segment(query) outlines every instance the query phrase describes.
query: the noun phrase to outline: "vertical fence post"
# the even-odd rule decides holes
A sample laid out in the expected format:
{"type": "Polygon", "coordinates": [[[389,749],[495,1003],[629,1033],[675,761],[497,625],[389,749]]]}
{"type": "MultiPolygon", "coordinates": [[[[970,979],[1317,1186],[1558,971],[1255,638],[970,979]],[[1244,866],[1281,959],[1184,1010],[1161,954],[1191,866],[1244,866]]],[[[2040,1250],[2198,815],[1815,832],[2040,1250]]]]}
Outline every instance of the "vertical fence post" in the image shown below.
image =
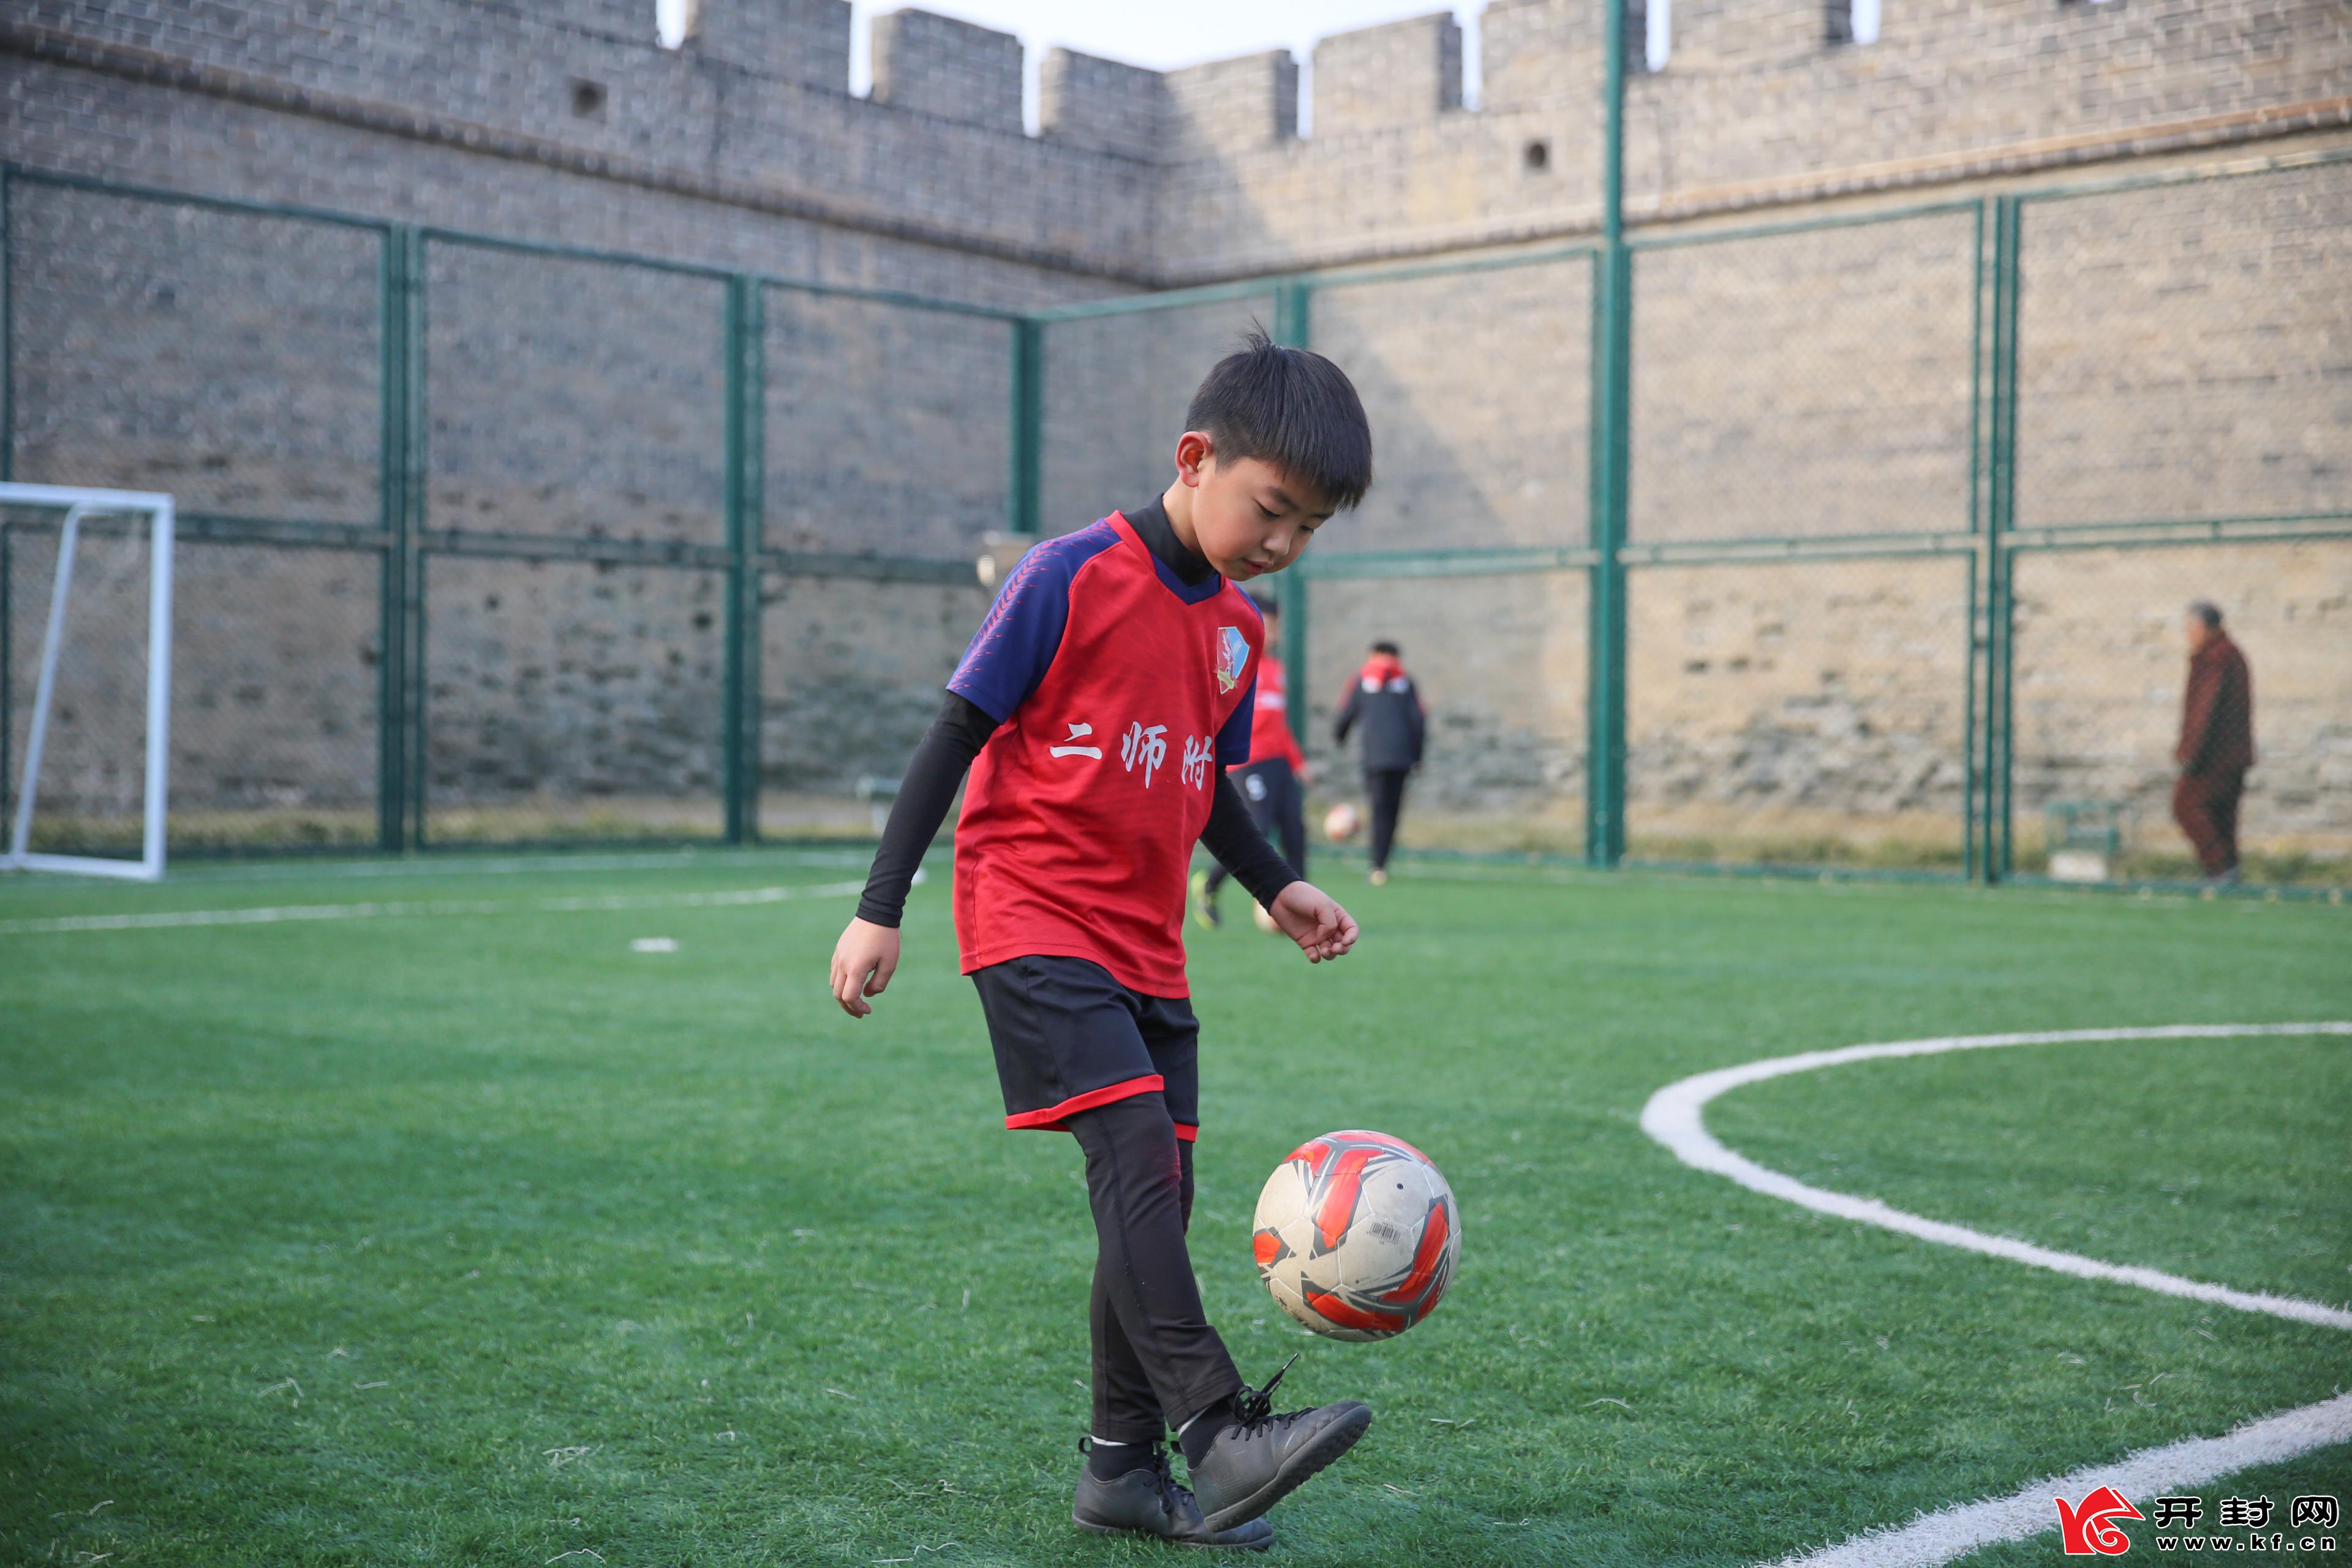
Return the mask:
{"type": "Polygon", "coordinates": [[[1596,867],[1617,865],[1625,848],[1626,582],[1622,552],[1627,535],[1633,267],[1622,232],[1622,113],[1624,58],[1624,6],[1617,0],[1606,0],[1604,83],[1605,113],[1602,246],[1596,258],[1591,356],[1592,384],[1589,468],[1591,542],[1594,552],[1589,603],[1588,723],[1586,860],[1596,867]]]}
{"type": "Polygon", "coordinates": [[[1043,396],[1045,322],[1025,317],[1012,322],[1007,529],[1015,535],[1034,536],[1040,531],[1041,502],[1043,396]]]}
{"type": "MultiPolygon", "coordinates": [[[[1284,665],[1286,689],[1297,706],[1297,725],[1303,725],[1310,687],[1307,668],[1308,619],[1308,581],[1296,566],[1277,578],[1276,586],[1282,622],[1282,641],[1277,654],[1284,665]]],[[[1276,291],[1275,337],[1283,346],[1311,348],[1311,285],[1302,279],[1281,284],[1276,291]]]]}
{"type": "Polygon", "coordinates": [[[764,500],[764,292],[757,278],[740,275],[729,279],[726,305],[726,459],[725,497],[728,569],[724,658],[723,793],[726,842],[741,845],[758,837],[760,625],[761,608],[757,562],[764,500]]]}
{"type": "Polygon", "coordinates": [[[1991,815],[1986,840],[1987,879],[1998,881],[2013,874],[2014,685],[2015,552],[2010,539],[2015,523],[2017,413],[2020,359],[2019,317],[2021,285],[2021,197],[2000,197],[1997,223],[1995,425],[1987,544],[1988,568],[1987,801],[1991,815]]]}
{"type": "Polygon", "coordinates": [[[404,802],[405,601],[407,555],[406,464],[408,281],[408,242],[404,230],[387,226],[379,235],[379,528],[388,542],[379,555],[378,768],[378,845],[383,852],[396,854],[407,847],[404,802]]]}
{"type": "Polygon", "coordinates": [[[1979,218],[1979,271],[1981,298],[1990,296],[1989,318],[1979,324],[1980,358],[1990,366],[1970,491],[1977,514],[1977,552],[1971,570],[1967,859],[1970,876],[1990,883],[2003,879],[2014,869],[2011,831],[2013,733],[2014,553],[2009,542],[2014,513],[2020,208],[2016,196],[1995,197],[1990,247],[1986,247],[1979,218]]]}
{"type": "Polygon", "coordinates": [[[413,849],[425,847],[427,826],[425,690],[425,555],[422,538],[427,520],[427,324],[426,245],[421,231],[404,227],[394,235],[402,254],[399,299],[400,507],[391,563],[396,598],[398,783],[402,847],[413,849]]]}
{"type": "Polygon", "coordinates": [[[1987,225],[1988,201],[1976,203],[1973,222],[1970,333],[1971,363],[1969,453],[1968,527],[1972,547],[1969,559],[1965,614],[1963,847],[1964,877],[1972,881],[1986,879],[1982,823],[1988,819],[1979,801],[1988,776],[1980,716],[1985,687],[1982,667],[1990,646],[1982,617],[1990,566],[1989,478],[1989,432],[1995,426],[1985,407],[1989,389],[1998,384],[1998,375],[1988,374],[1988,324],[1999,319],[1997,310],[1988,309],[1987,295],[1997,269],[1991,247],[1997,231],[1987,225]]]}

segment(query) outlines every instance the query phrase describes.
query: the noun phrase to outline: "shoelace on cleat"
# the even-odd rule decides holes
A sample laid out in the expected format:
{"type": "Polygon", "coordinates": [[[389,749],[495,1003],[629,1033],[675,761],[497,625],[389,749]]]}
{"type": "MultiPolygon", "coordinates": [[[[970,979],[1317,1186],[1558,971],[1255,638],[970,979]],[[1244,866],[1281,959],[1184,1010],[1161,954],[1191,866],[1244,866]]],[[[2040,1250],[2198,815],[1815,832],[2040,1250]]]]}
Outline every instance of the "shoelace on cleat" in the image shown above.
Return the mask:
{"type": "Polygon", "coordinates": [[[1163,1511],[1172,1518],[1181,1512],[1180,1497],[1191,1498],[1191,1490],[1176,1482],[1172,1473],[1171,1455],[1164,1445],[1153,1444],[1150,1452],[1150,1467],[1154,1471],[1157,1489],[1163,1511]]]}
{"type": "Polygon", "coordinates": [[[1272,1397],[1275,1390],[1298,1358],[1299,1352],[1295,1352],[1263,1386],[1255,1388],[1245,1384],[1235,1397],[1236,1425],[1248,1428],[1273,1418],[1272,1397]]]}

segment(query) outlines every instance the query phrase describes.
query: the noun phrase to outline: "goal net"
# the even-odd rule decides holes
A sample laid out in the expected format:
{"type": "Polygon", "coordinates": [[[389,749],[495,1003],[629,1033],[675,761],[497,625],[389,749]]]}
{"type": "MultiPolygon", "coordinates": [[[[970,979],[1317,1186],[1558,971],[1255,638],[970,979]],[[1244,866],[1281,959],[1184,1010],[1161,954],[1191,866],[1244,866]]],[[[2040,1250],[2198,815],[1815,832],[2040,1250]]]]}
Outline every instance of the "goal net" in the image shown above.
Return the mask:
{"type": "Polygon", "coordinates": [[[6,845],[0,868],[156,879],[163,874],[167,791],[173,513],[169,495],[0,482],[0,697],[7,721],[0,729],[0,771],[7,786],[6,845]]]}

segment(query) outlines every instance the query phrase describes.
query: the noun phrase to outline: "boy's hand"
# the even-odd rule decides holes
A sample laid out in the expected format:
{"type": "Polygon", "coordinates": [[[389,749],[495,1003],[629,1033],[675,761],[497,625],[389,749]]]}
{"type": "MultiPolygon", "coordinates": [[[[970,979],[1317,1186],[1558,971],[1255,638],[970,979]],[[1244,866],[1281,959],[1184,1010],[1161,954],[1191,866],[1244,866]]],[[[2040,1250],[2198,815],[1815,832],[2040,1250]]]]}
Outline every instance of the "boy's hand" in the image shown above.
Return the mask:
{"type": "Polygon", "coordinates": [[[1342,956],[1351,949],[1360,934],[1357,922],[1329,896],[1302,879],[1289,884],[1277,897],[1268,911],[1280,930],[1293,939],[1312,963],[1342,956]]]}
{"type": "Polygon", "coordinates": [[[831,989],[840,1007],[853,1018],[863,1018],[873,1010],[865,998],[880,994],[887,988],[900,960],[900,934],[899,930],[853,918],[838,941],[831,963],[831,989]]]}

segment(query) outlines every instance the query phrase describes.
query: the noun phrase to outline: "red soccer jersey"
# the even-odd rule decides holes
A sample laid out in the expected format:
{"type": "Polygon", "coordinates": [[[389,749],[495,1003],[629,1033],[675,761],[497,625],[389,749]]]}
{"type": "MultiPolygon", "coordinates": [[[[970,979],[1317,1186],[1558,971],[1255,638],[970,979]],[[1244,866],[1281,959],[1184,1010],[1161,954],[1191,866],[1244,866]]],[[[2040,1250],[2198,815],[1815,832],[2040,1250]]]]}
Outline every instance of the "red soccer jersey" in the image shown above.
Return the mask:
{"type": "Polygon", "coordinates": [[[1090,959],[1134,992],[1168,998],[1188,995],[1181,924],[1192,850],[1209,816],[1218,767],[1247,760],[1252,691],[1263,638],[1261,620],[1246,595],[1217,575],[1189,588],[1156,560],[1121,514],[1032,548],[1007,582],[948,686],[1001,721],[971,768],[956,838],[954,905],[964,973],[1026,955],[1090,959]]]}
{"type": "Polygon", "coordinates": [[[1268,653],[1261,660],[1254,700],[1249,762],[1254,763],[1275,760],[1286,761],[1294,770],[1304,768],[1305,758],[1286,717],[1286,676],[1280,659],[1268,653]]]}

